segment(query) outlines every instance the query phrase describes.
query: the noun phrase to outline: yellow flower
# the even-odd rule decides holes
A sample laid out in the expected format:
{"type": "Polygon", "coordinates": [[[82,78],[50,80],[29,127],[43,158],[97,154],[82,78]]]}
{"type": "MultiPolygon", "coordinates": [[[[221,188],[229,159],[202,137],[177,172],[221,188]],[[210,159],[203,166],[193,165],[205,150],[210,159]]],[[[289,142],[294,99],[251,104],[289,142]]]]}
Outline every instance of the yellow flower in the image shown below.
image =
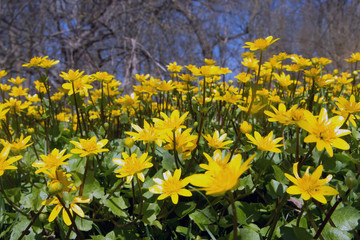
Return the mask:
{"type": "MultiPolygon", "coordinates": [[[[62,214],[63,219],[65,224],[69,227],[72,223],[72,222],[68,214],[65,209],[63,209],[63,205],[62,205],[57,197],[53,197],[52,199],[49,199],[42,202],[42,205],[46,205],[57,204],[51,212],[48,220],[51,222],[57,217],[61,210],[63,210],[62,214]]],[[[77,203],[90,203],[92,199],[82,196],[77,196],[70,205],[68,210],[73,217],[73,212],[74,212],[81,217],[84,217],[85,215],[83,211],[77,203]]]]}
{"type": "Polygon", "coordinates": [[[172,82],[171,80],[167,82],[165,81],[160,82],[160,84],[155,87],[160,91],[167,92],[173,91],[171,90],[175,89],[175,85],[174,82],[172,82]]]}
{"type": "Polygon", "coordinates": [[[0,120],[4,120],[5,122],[6,118],[6,113],[10,110],[8,109],[6,104],[0,104],[0,120]]]}
{"type": "Polygon", "coordinates": [[[154,178],[153,181],[158,184],[153,186],[149,188],[149,191],[156,194],[162,194],[158,197],[158,201],[166,198],[170,196],[173,203],[176,204],[178,203],[179,195],[183,196],[188,197],[192,196],[192,193],[188,190],[184,188],[184,187],[188,185],[189,182],[187,178],[180,180],[181,174],[181,169],[176,169],[174,173],[174,175],[172,175],[170,171],[163,173],[163,176],[164,180],[163,180],[159,178],[154,178]]]}
{"type": "Polygon", "coordinates": [[[268,151],[272,152],[279,153],[282,151],[276,147],[284,146],[281,144],[277,144],[283,139],[282,137],[274,139],[273,138],[273,131],[270,132],[266,137],[262,137],[259,132],[255,131],[254,136],[256,137],[251,136],[250,134],[246,134],[247,138],[250,140],[249,142],[257,146],[259,150],[264,151],[268,151]]]}
{"type": "Polygon", "coordinates": [[[22,86],[18,86],[20,87],[12,87],[11,92],[10,91],[9,95],[14,97],[25,96],[27,95],[27,91],[29,91],[29,88],[27,88],[23,89],[22,86]]]}
{"type": "Polygon", "coordinates": [[[114,171],[114,173],[117,173],[116,177],[121,178],[126,177],[126,181],[128,184],[132,180],[134,175],[136,174],[139,179],[143,182],[144,182],[145,178],[143,172],[146,168],[149,168],[153,166],[153,165],[150,161],[152,157],[147,158],[148,154],[149,153],[146,153],[142,154],[140,158],[138,158],[136,153],[132,153],[130,157],[127,153],[124,152],[122,153],[123,159],[115,158],[111,161],[122,167],[119,169],[114,171]]]}
{"type": "MultiPolygon", "coordinates": [[[[70,81],[70,83],[65,83],[61,86],[65,89],[68,90],[68,95],[70,96],[75,93],[75,94],[78,93],[83,96],[83,95],[88,96],[88,89],[92,89],[94,87],[89,84],[88,84],[90,80],[89,76],[85,75],[87,76],[77,77],[76,79],[70,81]]],[[[73,77],[75,78],[75,75],[68,78],[70,79],[73,77]]]]}
{"type": "Polygon", "coordinates": [[[18,75],[16,78],[12,78],[8,80],[9,82],[14,84],[15,85],[20,85],[24,80],[25,82],[25,78],[20,78],[18,75]]]}
{"type": "Polygon", "coordinates": [[[9,143],[9,142],[2,139],[0,141],[3,146],[10,145],[12,153],[18,153],[22,150],[33,144],[33,143],[26,144],[30,141],[31,137],[32,136],[27,136],[25,139],[22,133],[20,137],[20,138],[15,139],[12,143],[9,143]]]}
{"type": "Polygon", "coordinates": [[[220,67],[212,65],[206,65],[199,68],[195,67],[188,68],[192,73],[193,75],[198,76],[206,77],[210,77],[218,75],[224,74],[223,70],[220,67]]]}
{"type": "Polygon", "coordinates": [[[278,82],[282,87],[286,88],[294,82],[290,79],[290,75],[286,75],[283,71],[281,75],[280,75],[276,73],[273,73],[274,77],[278,80],[278,82]]]}
{"type": "Polygon", "coordinates": [[[22,157],[21,155],[15,156],[8,159],[7,158],[9,154],[11,146],[8,144],[6,145],[4,145],[4,147],[0,153],[0,176],[2,176],[3,175],[5,170],[13,170],[18,168],[16,166],[12,166],[11,164],[21,159],[22,157]]]}
{"type": "Polygon", "coordinates": [[[218,149],[225,148],[223,149],[228,149],[229,147],[225,146],[232,143],[232,140],[224,141],[227,135],[226,133],[220,136],[219,132],[217,129],[214,133],[214,134],[212,137],[210,134],[204,135],[202,136],[208,141],[208,145],[212,147],[213,148],[218,149]]]}
{"type": "Polygon", "coordinates": [[[170,64],[166,66],[168,71],[177,73],[181,71],[183,67],[179,65],[177,65],[177,62],[172,62],[174,63],[168,63],[170,64]]]}
{"type": "Polygon", "coordinates": [[[360,103],[355,101],[355,96],[353,95],[351,95],[350,100],[345,99],[344,97],[340,97],[336,99],[338,101],[334,104],[336,104],[341,112],[343,112],[343,111],[349,114],[352,114],[360,112],[360,103]]]}
{"type": "Polygon", "coordinates": [[[271,105],[271,107],[274,111],[274,113],[269,111],[264,111],[264,113],[270,117],[269,120],[271,122],[278,122],[285,125],[293,124],[297,124],[301,121],[304,121],[305,119],[304,113],[304,109],[299,108],[298,110],[297,105],[292,106],[287,112],[286,107],[283,103],[280,103],[278,109],[277,109],[271,105]]]}
{"type": "Polygon", "coordinates": [[[304,113],[305,115],[306,121],[299,123],[299,126],[309,132],[309,135],[303,141],[307,143],[315,142],[317,147],[318,151],[322,151],[325,148],[328,153],[332,158],[333,154],[333,147],[345,150],[349,149],[349,144],[344,140],[339,137],[341,137],[350,134],[352,131],[339,128],[343,125],[345,119],[341,116],[336,116],[328,119],[327,111],[324,107],[320,112],[319,116],[315,117],[312,113],[306,110],[304,113]]]}
{"type": "Polygon", "coordinates": [[[35,87],[39,93],[46,93],[47,91],[45,86],[44,83],[41,82],[37,80],[38,81],[34,81],[35,87]]]}
{"type": "Polygon", "coordinates": [[[183,125],[182,125],[186,118],[188,114],[188,112],[185,113],[181,116],[180,117],[180,112],[178,110],[174,110],[169,117],[164,113],[161,112],[160,114],[163,118],[165,120],[163,120],[156,118],[153,119],[156,128],[162,130],[168,130],[172,131],[180,128],[184,128],[187,126],[183,125]]]}
{"type": "Polygon", "coordinates": [[[40,64],[39,66],[42,68],[48,69],[49,68],[59,63],[59,60],[53,60],[43,59],[43,60],[40,64]]]}
{"type": "Polygon", "coordinates": [[[133,124],[130,125],[138,132],[124,132],[127,134],[134,137],[134,139],[138,141],[142,141],[145,143],[154,142],[159,146],[161,146],[162,142],[162,140],[160,137],[160,135],[159,130],[150,125],[145,119],[144,122],[144,127],[143,129],[137,125],[133,124]]]}
{"type": "Polygon", "coordinates": [[[256,155],[252,156],[244,162],[242,164],[242,159],[241,155],[235,155],[229,163],[228,161],[230,158],[230,153],[223,159],[220,150],[219,150],[214,153],[214,157],[212,158],[206,154],[204,154],[208,160],[210,164],[201,164],[201,167],[207,170],[204,174],[195,174],[190,176],[189,180],[192,185],[200,187],[200,190],[205,190],[207,195],[220,196],[229,191],[236,189],[239,185],[239,178],[245,171],[251,167],[250,163],[256,155]]]}
{"type": "Polygon", "coordinates": [[[0,90],[6,92],[11,90],[11,86],[6,84],[0,84],[0,90]]]}
{"type": "Polygon", "coordinates": [[[252,125],[250,124],[246,121],[242,122],[240,126],[240,130],[243,134],[250,133],[252,130],[252,125]]]}
{"type": "Polygon", "coordinates": [[[135,77],[136,80],[140,82],[143,82],[147,80],[150,76],[150,74],[145,74],[147,75],[141,74],[142,75],[136,74],[135,77]]]}
{"type": "Polygon", "coordinates": [[[34,57],[29,61],[31,62],[21,65],[24,67],[29,67],[27,68],[34,67],[39,67],[42,62],[47,58],[49,57],[47,56],[43,57],[34,57]]]}
{"type": "Polygon", "coordinates": [[[47,155],[40,155],[40,158],[44,161],[38,161],[33,163],[32,165],[33,167],[37,167],[41,168],[35,171],[36,174],[47,171],[52,171],[52,169],[57,169],[59,166],[64,165],[68,165],[68,163],[64,162],[67,159],[71,156],[72,156],[72,154],[68,154],[64,156],[63,156],[66,150],[67,149],[65,149],[60,152],[59,151],[57,148],[53,149],[51,153],[46,156],[47,155]]]}
{"type": "Polygon", "coordinates": [[[18,100],[15,98],[11,97],[10,99],[5,99],[5,103],[6,107],[9,107],[11,115],[12,114],[18,114],[24,110],[24,109],[28,107],[28,105],[23,103],[22,101],[18,100]]]}
{"type": "Polygon", "coordinates": [[[268,38],[262,39],[263,38],[257,39],[253,42],[255,43],[249,42],[244,43],[248,46],[244,46],[243,48],[249,48],[251,52],[252,51],[256,51],[259,50],[263,51],[267,49],[270,45],[280,39],[278,38],[273,40],[273,37],[271,36],[266,37],[268,38]]]}
{"type": "Polygon", "coordinates": [[[110,150],[103,148],[108,142],[108,140],[106,139],[100,140],[98,143],[96,138],[95,136],[90,139],[79,139],[80,142],[72,141],[69,142],[76,146],[76,148],[72,149],[71,152],[72,153],[76,154],[80,154],[80,157],[95,155],[102,152],[106,152],[110,150]]]}
{"type": "Polygon", "coordinates": [[[208,65],[212,65],[216,64],[216,61],[212,59],[209,59],[205,58],[204,61],[205,64],[208,65]]]}
{"type": "Polygon", "coordinates": [[[347,59],[344,60],[350,63],[354,63],[360,61],[360,52],[355,53],[351,54],[351,58],[347,59]]]}
{"type": "Polygon", "coordinates": [[[100,82],[108,83],[115,78],[114,77],[114,76],[109,74],[106,72],[96,72],[96,73],[91,75],[91,78],[94,80],[96,80],[100,82]]]}
{"type": "Polygon", "coordinates": [[[60,73],[60,77],[61,77],[65,80],[69,81],[70,82],[74,81],[82,77],[82,76],[84,72],[85,71],[79,72],[79,70],[73,71],[71,68],[68,73],[64,72],[63,71],[61,75],[60,73]]]}
{"type": "Polygon", "coordinates": [[[325,204],[328,202],[324,196],[336,195],[340,193],[333,188],[329,186],[323,186],[326,184],[332,179],[332,175],[328,175],[325,179],[320,179],[323,170],[323,166],[319,165],[311,176],[309,172],[310,167],[308,167],[305,173],[301,178],[298,174],[298,163],[293,164],[293,172],[295,177],[294,177],[286,173],[285,172],[285,176],[296,185],[291,186],[287,188],[287,193],[295,195],[300,194],[303,199],[306,200],[313,198],[318,201],[325,204]]]}
{"type": "MultiPolygon", "coordinates": [[[[196,145],[197,136],[195,135],[191,135],[190,133],[192,129],[190,128],[182,132],[182,129],[177,129],[175,132],[175,139],[176,149],[177,153],[182,154],[182,159],[184,160],[190,157],[192,151],[195,149],[196,145]]],[[[168,144],[163,147],[166,150],[173,150],[174,148],[174,132],[172,132],[168,131],[165,136],[164,139],[168,144]]]]}
{"type": "Polygon", "coordinates": [[[76,189],[71,179],[72,174],[62,171],[64,170],[52,168],[48,171],[47,171],[42,172],[48,176],[45,176],[49,178],[52,180],[48,182],[47,187],[50,188],[53,183],[56,182],[60,184],[61,184],[62,190],[58,193],[75,191],[76,189]]]}
{"type": "Polygon", "coordinates": [[[8,74],[8,72],[4,70],[1,70],[0,73],[0,78],[2,78],[8,74]]]}

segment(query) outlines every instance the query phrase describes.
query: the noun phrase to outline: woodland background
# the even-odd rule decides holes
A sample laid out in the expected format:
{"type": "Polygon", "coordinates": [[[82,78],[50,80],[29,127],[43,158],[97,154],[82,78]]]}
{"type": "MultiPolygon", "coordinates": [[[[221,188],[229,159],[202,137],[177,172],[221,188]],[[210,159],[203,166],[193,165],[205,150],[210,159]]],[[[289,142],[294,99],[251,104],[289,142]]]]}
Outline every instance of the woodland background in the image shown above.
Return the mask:
{"type": "MultiPolygon", "coordinates": [[[[55,87],[61,86],[62,80],[58,75],[59,69],[80,69],[89,74],[99,71],[106,71],[122,82],[126,93],[130,93],[135,82],[133,75],[150,73],[156,77],[164,76],[167,64],[176,60],[180,64],[200,64],[205,57],[217,60],[218,64],[240,72],[241,53],[245,51],[242,47],[245,42],[271,35],[280,39],[281,43],[274,45],[266,54],[271,55],[278,52],[297,53],[307,58],[316,56],[329,58],[333,61],[331,68],[340,68],[344,71],[350,70],[344,59],[354,52],[359,51],[360,37],[360,1],[342,0],[254,0],[250,1],[228,0],[117,0],[0,0],[0,68],[9,71],[15,76],[23,74],[22,64],[29,61],[33,56],[48,56],[52,59],[59,59],[62,63],[51,69],[53,77],[51,84],[55,87]]],[[[32,75],[28,72],[26,87],[31,87],[32,75]]]]}

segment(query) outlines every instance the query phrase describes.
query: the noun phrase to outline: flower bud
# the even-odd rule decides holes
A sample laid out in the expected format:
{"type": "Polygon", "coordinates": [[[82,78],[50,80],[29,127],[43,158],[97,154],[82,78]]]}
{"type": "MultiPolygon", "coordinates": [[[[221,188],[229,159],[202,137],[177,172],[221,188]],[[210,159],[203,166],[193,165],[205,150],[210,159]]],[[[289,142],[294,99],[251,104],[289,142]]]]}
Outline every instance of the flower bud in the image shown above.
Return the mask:
{"type": "Polygon", "coordinates": [[[134,143],[135,142],[133,138],[129,137],[128,136],[125,140],[125,146],[129,148],[130,149],[133,147],[134,143]]]}
{"type": "Polygon", "coordinates": [[[63,190],[63,184],[58,180],[55,180],[51,181],[48,185],[48,191],[51,195],[55,195],[59,193],[63,190]]]}
{"type": "Polygon", "coordinates": [[[34,128],[28,128],[27,131],[28,134],[31,135],[34,133],[34,128]]]}
{"type": "Polygon", "coordinates": [[[357,71],[353,71],[353,73],[351,73],[355,76],[358,76],[358,72],[357,71]]]}

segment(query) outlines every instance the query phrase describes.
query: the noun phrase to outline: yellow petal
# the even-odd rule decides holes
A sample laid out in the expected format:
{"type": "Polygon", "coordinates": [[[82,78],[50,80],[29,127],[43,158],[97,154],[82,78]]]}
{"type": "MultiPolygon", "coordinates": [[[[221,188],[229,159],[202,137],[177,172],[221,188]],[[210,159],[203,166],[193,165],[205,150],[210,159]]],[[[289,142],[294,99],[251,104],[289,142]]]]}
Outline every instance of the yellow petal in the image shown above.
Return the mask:
{"type": "Polygon", "coordinates": [[[83,210],[76,204],[71,204],[71,208],[75,213],[81,217],[84,217],[85,216],[83,210]]]}
{"type": "Polygon", "coordinates": [[[178,198],[179,200],[178,194],[171,194],[171,198],[173,203],[176,204],[178,203],[178,198]]]}
{"type": "Polygon", "coordinates": [[[63,207],[60,205],[56,205],[50,214],[49,219],[48,218],[49,222],[51,222],[56,218],[63,207]]]}
{"type": "MultiPolygon", "coordinates": [[[[63,219],[66,225],[69,226],[71,225],[71,220],[69,216],[65,210],[64,208],[63,213],[63,219]]],[[[69,210],[72,215],[72,211],[70,208],[69,210]]]]}
{"type": "Polygon", "coordinates": [[[156,194],[159,194],[163,193],[163,190],[162,186],[156,185],[155,185],[151,187],[150,186],[149,191],[156,194]]]}
{"type": "Polygon", "coordinates": [[[188,197],[192,196],[192,194],[189,190],[185,189],[180,189],[178,192],[179,195],[188,197]]]}
{"type": "Polygon", "coordinates": [[[337,195],[340,193],[337,190],[329,186],[322,186],[320,190],[321,194],[329,196],[333,195],[337,195]]]}
{"type": "Polygon", "coordinates": [[[285,174],[286,179],[287,178],[292,182],[297,185],[298,184],[298,180],[294,177],[286,173],[285,174]]]}
{"type": "Polygon", "coordinates": [[[298,186],[291,186],[287,188],[286,192],[293,195],[301,194],[301,191],[298,186]]]}
{"type": "Polygon", "coordinates": [[[319,165],[313,173],[312,176],[312,178],[316,179],[320,179],[323,169],[323,165],[319,165]]]}
{"type": "Polygon", "coordinates": [[[326,198],[322,195],[320,194],[315,194],[317,195],[312,195],[313,198],[318,201],[324,204],[328,203],[327,202],[326,198]]]}
{"type": "Polygon", "coordinates": [[[161,194],[158,198],[158,200],[162,200],[168,197],[170,195],[166,193],[163,194],[161,194]]]}
{"type": "Polygon", "coordinates": [[[302,192],[301,195],[301,197],[305,200],[309,200],[310,199],[310,195],[306,192],[302,192]]]}
{"type": "Polygon", "coordinates": [[[333,147],[344,150],[348,150],[349,148],[349,144],[344,140],[340,138],[335,139],[332,143],[333,147]]]}

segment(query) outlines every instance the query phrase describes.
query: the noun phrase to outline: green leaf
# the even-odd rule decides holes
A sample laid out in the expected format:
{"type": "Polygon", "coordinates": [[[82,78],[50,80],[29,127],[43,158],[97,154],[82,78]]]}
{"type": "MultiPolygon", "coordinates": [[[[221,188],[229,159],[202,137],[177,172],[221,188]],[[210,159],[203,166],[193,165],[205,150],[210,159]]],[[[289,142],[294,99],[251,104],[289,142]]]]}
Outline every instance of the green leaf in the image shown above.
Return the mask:
{"type": "MultiPolygon", "coordinates": [[[[12,229],[11,235],[10,236],[10,240],[15,240],[19,239],[19,238],[30,222],[31,220],[22,215],[19,215],[19,219],[17,223],[15,223],[12,229]]],[[[31,227],[29,230],[29,234],[25,235],[25,240],[35,239],[35,234],[32,229],[31,227]]]]}
{"type": "Polygon", "coordinates": [[[94,176],[94,171],[88,171],[87,174],[83,192],[83,195],[89,197],[89,198],[93,198],[94,197],[99,199],[103,197],[104,195],[104,188],[100,186],[100,184],[94,176]]]}
{"type": "Polygon", "coordinates": [[[114,197],[110,199],[104,199],[106,200],[102,201],[104,205],[108,207],[114,214],[118,216],[125,217],[127,216],[126,212],[123,210],[125,209],[129,206],[128,205],[124,200],[122,197],[118,197],[114,198],[114,197]]]}
{"type": "Polygon", "coordinates": [[[77,216],[75,220],[77,227],[80,229],[78,230],[85,231],[90,231],[92,228],[92,221],[86,220],[82,218],[78,217],[77,216]]]}
{"type": "MultiPolygon", "coordinates": [[[[259,233],[251,229],[244,228],[237,230],[237,235],[239,240],[260,240],[260,238],[259,233]]],[[[228,239],[233,239],[233,232],[231,232],[228,239]]]]}
{"type": "Polygon", "coordinates": [[[283,196],[285,193],[286,185],[283,184],[273,179],[266,185],[268,192],[273,199],[277,199],[279,197],[283,196]]]}
{"type": "Polygon", "coordinates": [[[324,239],[345,240],[351,240],[353,235],[345,231],[340,230],[339,228],[335,228],[327,224],[324,229],[321,235],[325,238],[324,239]]]}
{"type": "Polygon", "coordinates": [[[217,214],[216,213],[212,208],[208,207],[207,208],[200,210],[197,209],[197,210],[189,215],[190,219],[191,219],[197,224],[199,228],[203,231],[205,230],[204,225],[207,225],[215,222],[217,214]]]}
{"type": "Polygon", "coordinates": [[[289,227],[281,227],[280,229],[282,237],[282,239],[287,240],[312,240],[313,238],[313,236],[309,233],[307,232],[305,228],[295,227],[297,226],[293,226],[289,227]]]}
{"type": "Polygon", "coordinates": [[[360,211],[356,209],[353,207],[348,206],[338,209],[336,209],[331,218],[338,229],[345,231],[349,231],[354,229],[358,226],[358,222],[360,218],[360,211]]]}
{"type": "Polygon", "coordinates": [[[186,216],[193,211],[196,207],[196,203],[194,202],[179,202],[179,203],[176,208],[175,211],[176,214],[179,218],[180,219],[186,216]]]}
{"type": "Polygon", "coordinates": [[[97,236],[92,235],[91,238],[94,240],[114,240],[116,239],[116,235],[115,235],[114,231],[109,232],[106,236],[97,235],[97,236]]]}
{"type": "Polygon", "coordinates": [[[284,172],[281,169],[281,168],[276,165],[272,165],[272,167],[274,171],[274,175],[276,180],[284,184],[287,184],[289,182],[285,176],[284,172]]]}

